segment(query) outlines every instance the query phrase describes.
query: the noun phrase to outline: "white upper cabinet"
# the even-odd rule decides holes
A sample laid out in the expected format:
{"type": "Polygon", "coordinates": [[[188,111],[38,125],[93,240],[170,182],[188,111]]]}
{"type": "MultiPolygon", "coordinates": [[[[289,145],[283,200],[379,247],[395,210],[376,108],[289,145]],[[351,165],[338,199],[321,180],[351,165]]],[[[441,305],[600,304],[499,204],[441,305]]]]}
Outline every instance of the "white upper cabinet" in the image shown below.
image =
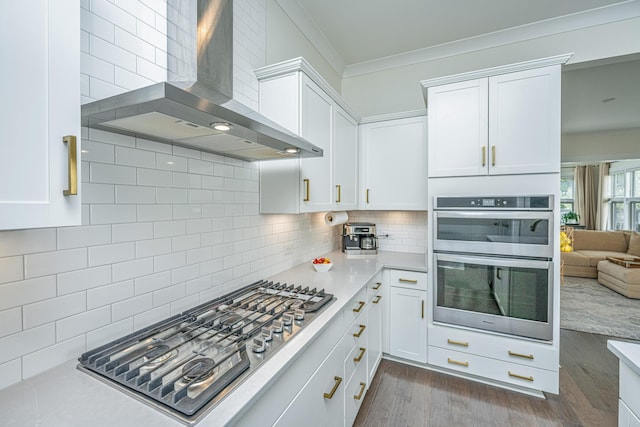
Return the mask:
{"type": "Polygon", "coordinates": [[[429,122],[429,177],[520,174],[559,172],[560,158],[560,99],[561,64],[570,57],[566,55],[421,82],[427,93],[429,122]]]}
{"type": "Polygon", "coordinates": [[[262,68],[256,71],[260,82],[260,113],[323,149],[323,157],[260,162],[260,213],[295,213],[353,209],[357,208],[357,116],[351,112],[335,91],[301,57],[293,60],[262,68]]]}
{"type": "Polygon", "coordinates": [[[0,162],[0,230],[75,225],[81,224],[80,185],[79,181],[80,151],[80,0],[38,0],[27,2],[1,2],[0,10],[0,60],[3,64],[0,82],[3,98],[0,104],[0,128],[3,134],[0,162]],[[65,195],[62,191],[70,189],[70,174],[76,173],[71,190],[77,189],[77,195],[65,195]]]}
{"type": "Polygon", "coordinates": [[[360,146],[361,164],[360,209],[375,210],[427,210],[427,121],[424,115],[420,116],[380,121],[361,125],[361,135],[360,146]]]}

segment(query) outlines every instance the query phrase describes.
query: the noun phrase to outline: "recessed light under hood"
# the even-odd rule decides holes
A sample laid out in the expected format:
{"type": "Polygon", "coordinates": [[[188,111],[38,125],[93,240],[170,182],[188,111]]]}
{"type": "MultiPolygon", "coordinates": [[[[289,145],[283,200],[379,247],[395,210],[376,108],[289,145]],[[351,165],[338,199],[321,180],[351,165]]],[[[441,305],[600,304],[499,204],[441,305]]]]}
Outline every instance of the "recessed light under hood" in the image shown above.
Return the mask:
{"type": "Polygon", "coordinates": [[[167,17],[175,31],[171,32],[168,42],[169,81],[155,84],[82,105],[82,125],[89,127],[197,149],[250,161],[302,157],[319,157],[323,155],[322,149],[303,139],[244,105],[232,99],[232,84],[233,54],[232,50],[233,16],[232,0],[168,0],[167,17]],[[231,125],[229,131],[220,131],[213,128],[214,123],[227,123],[231,125]]]}

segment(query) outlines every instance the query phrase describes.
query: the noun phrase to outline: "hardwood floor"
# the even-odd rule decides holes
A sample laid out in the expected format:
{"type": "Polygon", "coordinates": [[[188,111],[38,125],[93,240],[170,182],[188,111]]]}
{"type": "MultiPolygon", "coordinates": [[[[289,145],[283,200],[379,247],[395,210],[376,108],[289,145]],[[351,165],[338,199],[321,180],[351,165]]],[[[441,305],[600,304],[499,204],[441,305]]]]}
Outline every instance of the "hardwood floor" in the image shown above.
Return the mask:
{"type": "Polygon", "coordinates": [[[521,426],[525,427],[546,426],[589,426],[600,427],[617,426],[618,384],[618,359],[606,347],[606,342],[610,337],[566,330],[561,330],[560,353],[560,395],[546,394],[546,400],[386,360],[382,361],[355,421],[354,426],[431,426],[521,426]]]}

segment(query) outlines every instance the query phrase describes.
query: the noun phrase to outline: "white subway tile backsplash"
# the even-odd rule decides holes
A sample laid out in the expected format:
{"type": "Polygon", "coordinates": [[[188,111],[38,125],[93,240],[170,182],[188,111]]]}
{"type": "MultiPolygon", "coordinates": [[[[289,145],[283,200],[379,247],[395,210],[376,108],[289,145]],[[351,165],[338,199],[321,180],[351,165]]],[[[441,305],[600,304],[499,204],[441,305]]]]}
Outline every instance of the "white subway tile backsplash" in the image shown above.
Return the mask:
{"type": "Polygon", "coordinates": [[[137,171],[137,185],[150,186],[168,187],[172,186],[173,181],[171,172],[152,169],[142,169],[138,168],[137,171]]]}
{"type": "Polygon", "coordinates": [[[0,364],[0,389],[4,388],[17,383],[22,380],[22,363],[20,358],[18,358],[8,362],[0,364]]]}
{"type": "Polygon", "coordinates": [[[112,231],[112,242],[114,243],[149,239],[153,237],[153,224],[150,222],[138,222],[140,223],[118,224],[111,225],[112,231]]]}
{"type": "Polygon", "coordinates": [[[171,275],[170,271],[164,271],[164,272],[152,274],[147,276],[141,277],[135,279],[135,295],[139,295],[148,293],[171,285],[171,275]]]}
{"type": "Polygon", "coordinates": [[[90,76],[89,81],[89,96],[90,100],[100,99],[116,95],[121,93],[126,90],[118,86],[114,83],[107,82],[90,76]]]}
{"type": "Polygon", "coordinates": [[[204,189],[216,190],[220,190],[224,189],[224,178],[222,177],[208,176],[203,176],[202,178],[202,182],[201,184],[204,189]]]}
{"type": "MultiPolygon", "coordinates": [[[[91,310],[65,318],[56,322],[56,335],[57,341],[63,341],[77,336],[98,328],[109,324],[111,320],[111,311],[109,307],[102,307],[97,309],[91,310]]],[[[84,336],[83,338],[83,345],[84,343],[84,336]]]]}
{"type": "Polygon", "coordinates": [[[187,203],[188,193],[188,189],[164,188],[156,188],[156,199],[157,203],[185,204],[187,203]]]}
{"type": "Polygon", "coordinates": [[[2,337],[22,331],[22,311],[20,307],[17,307],[12,309],[0,311],[0,337],[2,337]]]}
{"type": "Polygon", "coordinates": [[[91,128],[87,130],[89,133],[88,139],[98,142],[102,142],[115,145],[122,146],[135,147],[135,138],[131,136],[119,134],[112,133],[97,129],[91,128]]]}
{"type": "Polygon", "coordinates": [[[56,296],[56,277],[52,275],[53,276],[41,277],[34,279],[19,281],[0,285],[0,310],[4,310],[9,308],[18,307],[27,304],[52,298],[56,296]]]}
{"type": "Polygon", "coordinates": [[[118,282],[94,288],[87,291],[87,309],[91,310],[95,308],[108,305],[120,301],[125,300],[134,296],[134,279],[118,282]]]}
{"type": "Polygon", "coordinates": [[[185,251],[191,249],[200,248],[201,239],[199,234],[192,234],[190,235],[186,235],[176,236],[171,239],[172,243],[172,252],[185,251]]]}
{"type": "Polygon", "coordinates": [[[154,307],[162,306],[170,303],[171,302],[184,297],[185,295],[185,283],[181,283],[176,285],[164,288],[160,290],[153,292],[153,297],[154,307]]]}
{"type": "Polygon", "coordinates": [[[154,238],[169,237],[184,235],[186,231],[186,222],[181,220],[175,221],[160,221],[154,223],[154,238]]]}
{"type": "MultiPolygon", "coordinates": [[[[96,79],[98,79],[108,83],[115,84],[115,79],[114,66],[110,63],[87,53],[81,53],[81,73],[96,79]]],[[[83,148],[84,150],[84,143],[83,148]]]]}
{"type": "Polygon", "coordinates": [[[165,271],[184,266],[186,263],[186,252],[177,252],[171,254],[155,256],[154,259],[154,271],[157,272],[165,271]]]}
{"type": "Polygon", "coordinates": [[[115,154],[114,156],[115,148],[113,144],[97,142],[87,139],[82,141],[82,157],[83,161],[114,164],[115,158],[115,154]]]}
{"type": "Polygon", "coordinates": [[[49,228],[47,229],[31,229],[11,231],[4,231],[0,233],[0,257],[4,257],[42,252],[51,251],[56,249],[56,229],[49,228]]]}
{"type": "Polygon", "coordinates": [[[138,258],[149,257],[158,255],[167,254],[172,252],[171,247],[171,238],[167,238],[153,239],[146,240],[136,241],[136,257],[138,258]]]}
{"type": "Polygon", "coordinates": [[[87,267],[87,248],[80,248],[78,249],[62,250],[35,254],[25,255],[24,260],[25,274],[25,278],[32,278],[81,269],[87,267]]]}
{"type": "Polygon", "coordinates": [[[96,184],[88,182],[83,182],[82,186],[83,192],[82,201],[88,207],[89,204],[113,204],[115,201],[115,186],[112,184],[96,184]]]}
{"type": "Polygon", "coordinates": [[[57,245],[58,249],[67,249],[106,244],[111,242],[111,225],[99,225],[97,226],[89,226],[65,227],[57,229],[57,245]]]}
{"type": "Polygon", "coordinates": [[[113,22],[117,26],[133,33],[135,32],[136,26],[136,20],[135,16],[128,13],[119,7],[115,6],[112,1],[104,0],[91,0],[90,7],[91,12],[110,22],[113,22]]]}
{"type": "Polygon", "coordinates": [[[125,243],[121,243],[97,246],[88,248],[88,258],[90,267],[101,265],[112,264],[124,261],[135,259],[135,244],[132,242],[127,242],[125,243]]]}
{"type": "Polygon", "coordinates": [[[163,319],[165,319],[171,315],[170,305],[168,304],[141,313],[134,316],[134,330],[139,330],[148,326],[163,319]]]}
{"type": "Polygon", "coordinates": [[[194,174],[190,174],[178,172],[173,172],[172,176],[173,180],[173,186],[181,188],[190,188],[197,189],[202,188],[202,181],[205,176],[194,174]]]}
{"type": "Polygon", "coordinates": [[[103,205],[97,204],[95,205],[90,205],[90,218],[92,224],[106,224],[127,223],[136,222],[136,205],[103,205]]]}
{"type": "Polygon", "coordinates": [[[175,146],[175,145],[171,148],[173,148],[173,154],[177,156],[185,157],[193,159],[201,159],[201,155],[202,153],[200,150],[192,149],[180,146],[175,146]]]}
{"type": "MultiPolygon", "coordinates": [[[[118,204],[152,204],[156,202],[155,189],[150,187],[143,187],[132,185],[115,185],[115,202],[118,204]]],[[[147,221],[144,219],[139,217],[139,221],[147,221]]]]}
{"type": "Polygon", "coordinates": [[[213,200],[213,191],[211,190],[190,189],[188,192],[188,203],[211,203],[213,200]]]}
{"type": "Polygon", "coordinates": [[[156,168],[162,170],[185,172],[187,171],[187,158],[182,157],[167,155],[160,153],[156,153],[156,168]]]}
{"type": "Polygon", "coordinates": [[[146,5],[146,1],[132,0],[115,0],[114,3],[128,13],[134,16],[139,20],[149,23],[152,25],[155,21],[155,12],[151,8],[146,5]]]}
{"type": "Polygon", "coordinates": [[[204,275],[210,274],[217,273],[225,269],[224,262],[224,258],[211,259],[213,260],[203,262],[199,264],[200,268],[200,273],[204,275]]]}
{"type": "MultiPolygon", "coordinates": [[[[116,27],[115,32],[115,45],[133,54],[137,57],[142,57],[152,61],[155,59],[155,49],[153,45],[138,37],[134,34],[116,27]]],[[[136,72],[136,69],[128,69],[133,72],[136,72]]]]}
{"type": "MultiPolygon", "coordinates": [[[[152,205],[137,205],[137,217],[139,221],[167,221],[173,219],[173,212],[172,205],[168,204],[156,204],[152,205]]],[[[152,188],[140,187],[147,189],[154,191],[152,188]]]]}
{"type": "Polygon", "coordinates": [[[205,248],[200,248],[187,251],[186,256],[187,256],[186,261],[187,264],[195,264],[207,261],[212,259],[212,251],[210,247],[203,247],[205,248]]]}
{"type": "Polygon", "coordinates": [[[125,184],[136,185],[136,170],[134,167],[114,165],[98,163],[91,163],[91,182],[96,183],[119,184],[125,184]]]}
{"type": "Polygon", "coordinates": [[[187,295],[191,295],[199,293],[208,290],[212,287],[212,280],[211,275],[205,275],[207,276],[202,276],[196,279],[187,281],[185,290],[187,295]]]}
{"type": "Polygon", "coordinates": [[[23,278],[23,257],[21,256],[12,257],[0,258],[0,284],[22,280],[23,278]]]}
{"type": "Polygon", "coordinates": [[[115,161],[118,165],[142,167],[145,168],[155,168],[155,153],[150,151],[126,147],[116,147],[115,152],[115,161]]]}
{"type": "Polygon", "coordinates": [[[207,219],[194,219],[186,221],[186,233],[188,234],[201,233],[205,233],[211,231],[212,227],[212,223],[210,219],[206,218],[207,219]]]}
{"type": "MultiPolygon", "coordinates": [[[[90,39],[90,53],[91,55],[102,59],[112,64],[118,64],[119,67],[127,69],[133,72],[136,72],[136,58],[135,54],[121,47],[99,38],[91,34],[90,39]]],[[[123,32],[122,30],[116,29],[116,41],[118,41],[118,31],[123,32]]]]}
{"type": "Polygon", "coordinates": [[[213,175],[213,163],[208,161],[198,160],[199,159],[189,158],[188,161],[188,172],[191,173],[206,175],[213,175]]]}
{"type": "Polygon", "coordinates": [[[23,306],[23,325],[24,329],[28,329],[70,316],[86,310],[86,296],[84,292],[78,292],[78,293],[57,297],[23,306]]]}
{"type": "Polygon", "coordinates": [[[1,338],[0,339],[0,364],[51,345],[55,344],[55,327],[53,323],[27,330],[1,338]]]}
{"type": "Polygon", "coordinates": [[[86,336],[86,349],[90,350],[133,332],[133,318],[131,317],[112,323],[104,327],[96,329],[87,333],[86,336]]]}
{"type": "Polygon", "coordinates": [[[133,278],[140,277],[151,274],[154,270],[153,258],[149,257],[135,260],[118,263],[112,265],[112,273],[114,281],[121,281],[133,278]]]}
{"type": "Polygon", "coordinates": [[[170,303],[170,307],[171,315],[179,314],[199,304],[200,302],[198,295],[191,295],[174,301],[170,303]]]}
{"type": "Polygon", "coordinates": [[[66,361],[77,357],[86,349],[85,344],[86,342],[84,336],[74,338],[64,341],[30,354],[23,357],[23,374],[24,378],[28,378],[49,369],[66,361]]]}
{"type": "Polygon", "coordinates": [[[84,269],[71,272],[58,274],[57,279],[57,292],[60,296],[74,293],[101,286],[111,283],[112,279],[111,270],[111,265],[97,267],[84,269]]]}
{"type": "Polygon", "coordinates": [[[140,138],[137,138],[136,143],[136,148],[144,150],[152,151],[167,154],[172,154],[172,145],[164,143],[161,143],[153,141],[140,138]]]}
{"type": "Polygon", "coordinates": [[[198,264],[194,264],[192,265],[188,265],[171,270],[171,284],[183,283],[189,280],[196,279],[200,273],[200,269],[198,264]]]}
{"type": "MultiPolygon", "coordinates": [[[[113,23],[106,20],[91,12],[87,9],[81,9],[81,29],[88,34],[89,33],[101,38],[111,43],[114,43],[114,29],[115,27],[113,23]]],[[[101,69],[95,69],[92,71],[99,73],[101,69]]],[[[80,63],[84,66],[84,60],[80,63]]]]}
{"type": "Polygon", "coordinates": [[[153,305],[152,298],[152,294],[148,293],[143,295],[137,296],[111,305],[112,315],[112,321],[114,322],[151,309],[153,305]]]}
{"type": "MultiPolygon", "coordinates": [[[[137,69],[137,73],[151,80],[156,81],[163,81],[167,80],[167,72],[165,67],[157,65],[155,62],[155,57],[148,60],[140,57],[137,58],[136,65],[137,69]]],[[[158,50],[155,48],[154,53],[158,50]]]]}
{"type": "Polygon", "coordinates": [[[202,218],[202,208],[200,204],[188,204],[184,205],[174,204],[173,207],[173,219],[178,220],[190,220],[202,218]]]}

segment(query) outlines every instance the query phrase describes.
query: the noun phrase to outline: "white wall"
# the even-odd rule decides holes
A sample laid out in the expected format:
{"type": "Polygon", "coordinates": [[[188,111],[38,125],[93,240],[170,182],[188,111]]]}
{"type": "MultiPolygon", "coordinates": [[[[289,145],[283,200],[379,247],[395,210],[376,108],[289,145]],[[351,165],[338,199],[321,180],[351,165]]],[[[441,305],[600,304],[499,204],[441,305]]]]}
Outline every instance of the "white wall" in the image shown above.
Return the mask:
{"type": "MultiPolygon", "coordinates": [[[[255,164],[206,153],[105,132],[83,129],[82,177],[83,226],[0,232],[0,389],[79,356],[82,352],[228,291],[283,270],[340,247],[337,229],[324,225],[322,214],[290,215],[258,215],[258,170],[255,164]]],[[[120,1],[86,0],[82,1],[82,101],[89,101],[165,79],[166,23],[163,0],[120,1]]],[[[264,65],[264,0],[235,0],[234,5],[235,72],[234,87],[238,100],[257,106],[257,84],[252,68],[264,65]]]]}
{"type": "Polygon", "coordinates": [[[601,161],[621,160],[630,159],[640,159],[640,129],[629,129],[623,130],[603,132],[581,133],[564,134],[562,137],[561,148],[561,163],[585,163],[601,161]]]}

